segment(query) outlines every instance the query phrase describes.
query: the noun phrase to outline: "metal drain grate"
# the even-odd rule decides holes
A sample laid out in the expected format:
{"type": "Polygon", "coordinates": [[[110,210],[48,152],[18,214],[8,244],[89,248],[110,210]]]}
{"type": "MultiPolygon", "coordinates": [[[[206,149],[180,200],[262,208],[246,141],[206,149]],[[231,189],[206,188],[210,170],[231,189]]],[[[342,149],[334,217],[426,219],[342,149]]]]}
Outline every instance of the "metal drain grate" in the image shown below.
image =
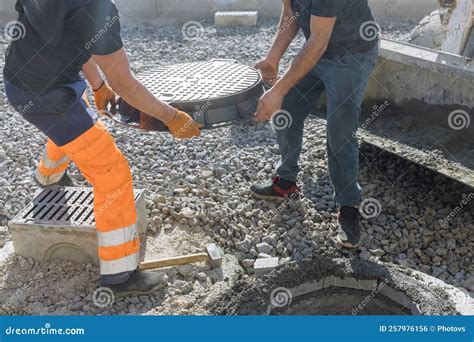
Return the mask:
{"type": "MultiPolygon", "coordinates": [[[[95,225],[95,219],[93,209],[93,195],[92,188],[85,188],[68,187],[60,188],[46,189],[40,192],[10,223],[11,226],[25,226],[34,225],[51,227],[52,226],[91,226],[95,225]]],[[[143,191],[140,190],[135,190],[135,202],[143,191]]]]}
{"type": "MultiPolygon", "coordinates": [[[[157,97],[175,107],[191,114],[195,120],[203,124],[205,128],[213,128],[216,124],[227,123],[240,120],[250,119],[255,110],[257,101],[264,91],[262,77],[256,69],[240,64],[236,60],[220,59],[205,62],[187,63],[160,67],[151,71],[140,74],[136,77],[157,97]]],[[[140,112],[122,101],[119,111],[125,118],[126,123],[134,122],[143,124],[143,118],[140,112]]],[[[147,125],[142,125],[138,128],[161,130],[166,129],[163,125],[159,126],[147,125]]]]}

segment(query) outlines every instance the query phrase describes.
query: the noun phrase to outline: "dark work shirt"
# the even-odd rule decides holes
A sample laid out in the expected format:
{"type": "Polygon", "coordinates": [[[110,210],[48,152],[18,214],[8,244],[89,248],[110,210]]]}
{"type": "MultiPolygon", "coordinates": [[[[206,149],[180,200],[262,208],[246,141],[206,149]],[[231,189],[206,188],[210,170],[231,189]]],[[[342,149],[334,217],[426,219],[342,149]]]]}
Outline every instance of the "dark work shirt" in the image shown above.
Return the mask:
{"type": "Polygon", "coordinates": [[[4,76],[6,80],[25,90],[42,91],[64,84],[72,83],[81,80],[79,73],[85,63],[90,59],[91,55],[107,55],[119,50],[123,45],[120,35],[120,27],[119,14],[115,5],[109,0],[17,0],[16,9],[19,14],[17,28],[24,33],[13,39],[7,50],[4,71],[4,76]]]}
{"type": "Polygon", "coordinates": [[[346,54],[351,52],[355,53],[368,51],[376,46],[378,42],[378,25],[376,24],[367,0],[292,0],[291,2],[294,15],[298,17],[298,22],[307,40],[311,35],[311,31],[310,26],[311,16],[328,17],[337,17],[335,27],[326,52],[323,57],[329,57],[346,54]]]}

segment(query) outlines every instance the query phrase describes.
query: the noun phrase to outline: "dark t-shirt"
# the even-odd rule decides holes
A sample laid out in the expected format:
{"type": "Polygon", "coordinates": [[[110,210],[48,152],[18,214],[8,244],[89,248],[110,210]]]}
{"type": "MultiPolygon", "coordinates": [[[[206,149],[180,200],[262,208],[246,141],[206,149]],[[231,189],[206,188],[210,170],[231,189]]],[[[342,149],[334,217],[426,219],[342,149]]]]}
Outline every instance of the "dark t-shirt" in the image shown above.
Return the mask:
{"type": "Polygon", "coordinates": [[[115,5],[109,0],[18,0],[16,6],[19,16],[17,25],[21,31],[24,27],[24,37],[13,41],[7,50],[4,71],[5,79],[15,85],[26,90],[39,91],[47,90],[62,84],[72,83],[81,80],[79,73],[83,65],[90,59],[91,55],[107,55],[120,49],[123,45],[120,35],[120,27],[119,14],[115,5]]]}
{"type": "Polygon", "coordinates": [[[378,42],[377,35],[373,35],[378,29],[367,0],[292,0],[291,2],[294,15],[298,17],[298,22],[307,40],[311,35],[310,22],[311,16],[328,17],[337,17],[333,33],[329,43],[327,51],[323,57],[330,57],[345,54],[349,52],[365,52],[375,47],[378,42]]]}

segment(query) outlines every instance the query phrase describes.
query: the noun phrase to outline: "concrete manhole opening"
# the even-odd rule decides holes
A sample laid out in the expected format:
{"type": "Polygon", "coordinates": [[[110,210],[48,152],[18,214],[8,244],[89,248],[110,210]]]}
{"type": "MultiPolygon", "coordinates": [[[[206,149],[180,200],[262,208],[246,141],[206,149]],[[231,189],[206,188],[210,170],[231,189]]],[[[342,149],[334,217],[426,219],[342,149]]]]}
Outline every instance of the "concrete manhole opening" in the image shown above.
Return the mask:
{"type": "Polygon", "coordinates": [[[467,315],[473,312],[472,299],[460,290],[428,275],[398,265],[366,261],[359,258],[345,259],[332,259],[314,255],[312,260],[287,264],[268,274],[261,277],[245,277],[234,285],[232,289],[223,292],[210,307],[211,313],[222,315],[460,315],[467,315]]]}
{"type": "Polygon", "coordinates": [[[278,299],[273,297],[272,306],[269,311],[269,315],[410,315],[414,314],[410,309],[378,292],[340,287],[333,286],[327,288],[294,298],[286,305],[278,304],[278,299]]]}

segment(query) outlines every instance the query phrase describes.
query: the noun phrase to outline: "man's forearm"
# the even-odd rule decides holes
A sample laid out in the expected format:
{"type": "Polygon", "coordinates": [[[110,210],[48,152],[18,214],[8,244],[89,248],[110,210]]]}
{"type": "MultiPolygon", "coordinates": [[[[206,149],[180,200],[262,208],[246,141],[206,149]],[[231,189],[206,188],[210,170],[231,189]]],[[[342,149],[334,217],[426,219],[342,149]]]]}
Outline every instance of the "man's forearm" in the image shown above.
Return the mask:
{"type": "Polygon", "coordinates": [[[293,13],[290,7],[285,6],[282,12],[278,28],[278,31],[275,37],[271,47],[268,52],[266,58],[267,59],[274,64],[277,65],[295,37],[299,29],[299,27],[296,16],[293,13]]]}
{"type": "Polygon", "coordinates": [[[321,41],[315,38],[310,38],[304,46],[282,78],[274,85],[273,89],[283,95],[286,95],[300,80],[306,76],[317,63],[323,55],[328,46],[321,41]]]}
{"type": "Polygon", "coordinates": [[[119,94],[124,101],[143,112],[160,120],[167,124],[175,118],[176,109],[161,101],[158,101],[156,97],[134,77],[131,77],[127,82],[118,84],[111,83],[112,88],[119,94]]]}
{"type": "Polygon", "coordinates": [[[85,77],[93,89],[97,89],[102,85],[103,81],[103,79],[98,67],[98,66],[95,61],[91,57],[90,60],[85,64],[83,66],[82,70],[85,77]]]}

